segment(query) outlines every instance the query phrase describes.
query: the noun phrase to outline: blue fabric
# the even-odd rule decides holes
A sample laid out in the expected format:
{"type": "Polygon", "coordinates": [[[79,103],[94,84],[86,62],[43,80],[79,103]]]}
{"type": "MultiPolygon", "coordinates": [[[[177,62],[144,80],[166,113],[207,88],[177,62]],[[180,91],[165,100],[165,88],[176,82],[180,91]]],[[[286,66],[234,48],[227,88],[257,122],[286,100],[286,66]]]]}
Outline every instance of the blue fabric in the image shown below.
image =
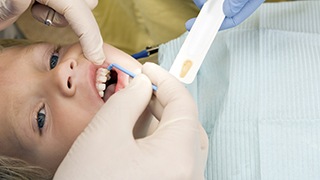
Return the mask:
{"type": "MultiPolygon", "coordinates": [[[[206,172],[205,177],[210,180],[225,180],[229,179],[242,180],[291,180],[300,179],[316,180],[320,179],[320,59],[320,12],[320,2],[314,1],[304,1],[301,2],[265,3],[248,19],[238,27],[219,32],[210,49],[195,81],[187,87],[197,102],[199,111],[199,118],[208,135],[210,145],[206,172]]],[[[169,69],[187,34],[186,32],[181,37],[160,46],[159,53],[159,62],[162,67],[169,69]]]]}

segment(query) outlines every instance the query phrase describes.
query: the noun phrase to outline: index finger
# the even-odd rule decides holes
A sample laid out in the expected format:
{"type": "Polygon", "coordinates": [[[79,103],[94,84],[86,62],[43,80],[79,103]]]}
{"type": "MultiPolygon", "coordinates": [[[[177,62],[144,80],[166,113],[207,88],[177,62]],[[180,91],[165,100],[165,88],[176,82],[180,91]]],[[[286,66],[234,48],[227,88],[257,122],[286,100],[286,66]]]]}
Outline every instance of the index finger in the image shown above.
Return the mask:
{"type": "Polygon", "coordinates": [[[154,93],[163,108],[164,108],[162,114],[161,119],[161,123],[165,123],[162,121],[173,121],[179,119],[189,119],[192,121],[198,120],[197,108],[195,103],[191,95],[181,82],[180,82],[174,77],[165,70],[159,66],[152,63],[145,63],[142,68],[142,72],[147,75],[154,84],[158,86],[158,90],[154,93]]]}
{"type": "Polygon", "coordinates": [[[159,89],[154,93],[157,98],[157,101],[161,104],[160,109],[163,108],[159,125],[150,138],[143,139],[140,141],[145,141],[153,145],[157,144],[157,149],[168,155],[168,157],[172,156],[179,160],[177,163],[182,162],[182,164],[190,163],[196,165],[192,167],[201,168],[197,172],[202,173],[205,166],[208,147],[208,142],[206,134],[199,121],[198,120],[198,114],[196,105],[191,95],[181,82],[177,80],[174,76],[170,74],[159,66],[151,63],[145,63],[142,68],[142,72],[147,75],[154,85],[155,84],[159,89]]]}
{"type": "Polygon", "coordinates": [[[103,42],[98,25],[92,13],[90,8],[86,2],[82,0],[66,0],[60,1],[54,0],[56,1],[44,0],[36,0],[40,3],[48,6],[52,8],[59,13],[64,16],[78,37],[84,53],[85,57],[91,61],[96,64],[101,64],[105,61],[105,56],[103,50],[103,42]]]}

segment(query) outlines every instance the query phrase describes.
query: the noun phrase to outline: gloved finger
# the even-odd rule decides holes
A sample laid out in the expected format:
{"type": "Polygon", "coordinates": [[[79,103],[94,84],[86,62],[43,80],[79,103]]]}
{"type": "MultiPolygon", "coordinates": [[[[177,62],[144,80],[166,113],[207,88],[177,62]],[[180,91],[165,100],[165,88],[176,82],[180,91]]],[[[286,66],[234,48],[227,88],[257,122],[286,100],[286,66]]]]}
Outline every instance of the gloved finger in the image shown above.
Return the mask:
{"type": "Polygon", "coordinates": [[[30,5],[32,1],[30,0],[20,1],[22,0],[5,0],[0,2],[0,16],[1,20],[5,20],[11,18],[15,16],[20,16],[30,5]]]}
{"type": "Polygon", "coordinates": [[[164,107],[161,104],[156,96],[152,96],[151,100],[149,104],[149,108],[151,112],[156,118],[156,119],[160,120],[162,117],[164,107]]]}
{"type": "MultiPolygon", "coordinates": [[[[250,0],[225,0],[223,4],[223,10],[224,14],[228,17],[232,17],[241,11],[242,9],[250,0]]],[[[257,0],[253,0],[255,1],[257,0]]]]}
{"type": "Polygon", "coordinates": [[[185,24],[185,28],[186,26],[187,31],[190,31],[196,19],[197,18],[193,18],[189,19],[185,24]]]}
{"type": "Polygon", "coordinates": [[[48,6],[52,8],[59,13],[64,16],[76,34],[79,38],[85,57],[89,60],[96,64],[101,64],[105,61],[105,56],[103,50],[103,42],[98,25],[90,9],[85,1],[81,0],[56,1],[54,0],[36,0],[40,3],[48,6]]]}
{"type": "Polygon", "coordinates": [[[181,83],[175,78],[165,70],[159,66],[152,63],[145,63],[142,68],[142,72],[147,75],[154,84],[158,86],[158,90],[154,94],[158,99],[160,104],[164,107],[162,116],[160,124],[163,123],[169,123],[166,121],[173,121],[181,119],[189,119],[193,121],[197,120],[197,109],[194,101],[191,95],[187,90],[182,83],[181,83]]]}
{"type": "Polygon", "coordinates": [[[54,14],[51,20],[50,15],[49,13],[53,13],[48,11],[53,10],[49,7],[38,3],[34,3],[31,9],[31,10],[33,17],[37,20],[42,23],[46,23],[45,22],[49,17],[49,21],[50,19],[52,23],[51,25],[57,27],[64,27],[68,25],[69,25],[68,21],[64,18],[65,17],[57,12],[53,12],[54,14]]]}
{"type": "Polygon", "coordinates": [[[166,71],[157,65],[150,63],[145,63],[142,68],[142,72],[147,75],[154,84],[158,86],[158,90],[154,93],[163,108],[163,113],[158,127],[150,137],[143,139],[139,139],[136,143],[157,146],[159,146],[155,149],[169,156],[177,158],[177,161],[171,163],[178,167],[182,165],[190,164],[195,165],[191,167],[192,170],[197,169],[196,180],[203,176],[205,167],[208,148],[208,142],[206,134],[203,129],[198,120],[197,108],[190,94],[184,86],[179,81],[166,71]]]}
{"type": "Polygon", "coordinates": [[[200,123],[199,123],[198,127],[199,129],[200,139],[200,143],[201,159],[200,164],[203,169],[205,169],[207,160],[209,144],[208,139],[207,133],[206,132],[200,123]]]}
{"type": "Polygon", "coordinates": [[[108,138],[108,142],[118,141],[115,144],[118,142],[121,143],[121,138],[126,141],[129,138],[133,139],[132,131],[136,122],[139,118],[146,108],[151,98],[152,90],[151,82],[145,75],[139,74],[132,80],[129,86],[113,95],[109,99],[102,107],[98,112],[89,126],[94,130],[98,128],[102,128],[106,131],[109,136],[104,138],[108,138]]]}
{"type": "MultiPolygon", "coordinates": [[[[197,18],[193,18],[189,19],[185,24],[185,27],[187,31],[190,31],[196,19],[197,18]]],[[[204,4],[207,0],[193,0],[196,5],[200,10],[204,4]]]]}
{"type": "Polygon", "coordinates": [[[200,154],[200,158],[194,160],[196,165],[198,165],[204,169],[206,165],[208,152],[208,136],[204,129],[198,120],[195,104],[190,94],[182,84],[163,69],[156,65],[148,63],[145,63],[141,71],[148,76],[154,84],[158,85],[158,91],[155,93],[156,95],[148,106],[156,112],[157,119],[161,119],[160,125],[153,137],[162,137],[158,139],[152,139],[153,143],[162,144],[166,136],[171,140],[174,147],[180,146],[174,150],[180,149],[184,151],[189,150],[200,154]],[[179,105],[168,106],[169,103],[174,103],[174,101],[181,101],[179,105]],[[174,121],[164,125],[167,127],[161,127],[161,123],[169,121],[174,121]],[[170,117],[165,114],[174,114],[170,117]],[[166,97],[169,102],[164,102],[166,97]],[[168,132],[163,130],[168,127],[168,132]],[[172,94],[170,89],[173,87],[172,94]],[[176,125],[172,126],[174,122],[176,125]],[[158,132],[160,128],[161,132],[158,132]],[[185,142],[189,140],[189,143],[185,142]],[[173,144],[179,142],[179,144],[173,144]],[[193,119],[188,119],[189,117],[193,119]]]}
{"type": "Polygon", "coordinates": [[[31,0],[23,0],[25,1],[17,0],[4,0],[0,1],[0,30],[4,29],[15,22],[22,13],[29,7],[32,2],[31,0]]]}
{"type": "Polygon", "coordinates": [[[196,5],[200,10],[204,4],[207,0],[193,0],[196,5]]]}
{"type": "Polygon", "coordinates": [[[245,4],[243,4],[239,3],[243,1],[240,0],[226,0],[223,5],[223,9],[226,16],[220,28],[220,30],[222,30],[230,28],[238,25],[241,23],[251,15],[264,1],[265,0],[247,0],[245,4]]]}
{"type": "Polygon", "coordinates": [[[90,9],[92,10],[97,6],[98,2],[98,0],[85,0],[85,1],[90,9]]]}
{"type": "Polygon", "coordinates": [[[198,126],[199,124],[197,110],[195,103],[187,90],[182,83],[181,83],[164,69],[153,63],[145,63],[142,68],[142,72],[148,76],[152,83],[156,85],[159,89],[154,94],[163,108],[163,113],[157,129],[155,130],[150,138],[140,139],[138,142],[157,144],[159,150],[166,148],[166,153],[173,155],[183,162],[184,160],[189,163],[198,162],[197,157],[199,158],[201,151],[201,140],[198,126]],[[185,153],[180,153],[177,157],[177,151],[182,151],[185,153]],[[169,147],[175,147],[173,148],[168,148],[169,147]]]}

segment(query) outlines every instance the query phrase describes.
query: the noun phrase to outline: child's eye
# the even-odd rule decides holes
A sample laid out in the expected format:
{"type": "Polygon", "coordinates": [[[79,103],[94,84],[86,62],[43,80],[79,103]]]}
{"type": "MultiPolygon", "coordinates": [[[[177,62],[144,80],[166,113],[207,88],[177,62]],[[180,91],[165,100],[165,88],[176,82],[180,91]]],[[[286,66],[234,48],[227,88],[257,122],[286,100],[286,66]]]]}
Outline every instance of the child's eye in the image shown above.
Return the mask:
{"type": "Polygon", "coordinates": [[[46,112],[44,107],[43,107],[38,111],[37,116],[37,124],[40,131],[40,133],[45,124],[46,118],[46,112]]]}
{"type": "Polygon", "coordinates": [[[52,54],[50,58],[50,70],[56,67],[57,64],[59,60],[59,54],[56,52],[52,54]]]}

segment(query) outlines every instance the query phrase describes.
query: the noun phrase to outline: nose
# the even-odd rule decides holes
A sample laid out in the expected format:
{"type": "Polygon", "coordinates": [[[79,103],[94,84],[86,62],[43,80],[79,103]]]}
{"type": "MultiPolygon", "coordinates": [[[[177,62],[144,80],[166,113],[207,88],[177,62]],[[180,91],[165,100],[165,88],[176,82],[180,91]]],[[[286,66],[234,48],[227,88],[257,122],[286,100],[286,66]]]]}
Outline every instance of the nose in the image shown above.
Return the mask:
{"type": "Polygon", "coordinates": [[[57,87],[58,87],[60,92],[65,96],[72,96],[75,94],[76,90],[75,75],[76,75],[75,70],[77,66],[77,61],[73,59],[71,59],[60,63],[58,66],[53,69],[54,73],[54,78],[56,82],[57,87]]]}

